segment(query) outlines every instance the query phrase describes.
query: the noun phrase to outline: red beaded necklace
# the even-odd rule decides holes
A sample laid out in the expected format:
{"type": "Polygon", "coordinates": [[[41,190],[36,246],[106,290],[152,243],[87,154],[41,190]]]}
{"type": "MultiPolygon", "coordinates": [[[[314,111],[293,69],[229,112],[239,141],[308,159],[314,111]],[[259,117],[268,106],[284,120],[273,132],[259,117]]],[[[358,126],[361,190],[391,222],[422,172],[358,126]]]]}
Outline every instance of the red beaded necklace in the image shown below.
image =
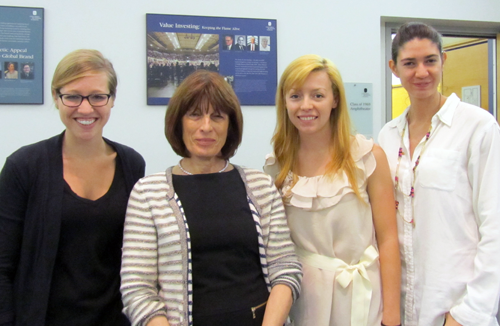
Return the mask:
{"type": "MultiPolygon", "coordinates": [[[[415,164],[412,170],[413,174],[413,178],[411,188],[409,194],[405,194],[402,189],[400,189],[403,194],[410,197],[412,202],[412,208],[413,206],[413,201],[415,194],[415,189],[416,171],[419,164],[420,159],[424,152],[426,148],[427,143],[431,135],[432,127],[432,122],[428,131],[425,136],[425,141],[424,139],[423,147],[420,153],[415,162],[415,164]]],[[[396,194],[399,186],[399,171],[401,159],[405,154],[403,150],[405,132],[409,125],[409,120],[408,118],[409,110],[405,118],[406,122],[402,132],[399,150],[398,153],[398,161],[396,169],[395,178],[395,189],[396,194]]],[[[395,200],[395,207],[398,211],[399,204],[399,200],[395,200]]],[[[412,223],[414,227],[415,224],[413,216],[411,220],[406,222],[412,223]]],[[[441,95],[440,93],[438,108],[440,107],[441,103],[441,95]]],[[[403,218],[405,221],[407,220],[403,218]]]]}

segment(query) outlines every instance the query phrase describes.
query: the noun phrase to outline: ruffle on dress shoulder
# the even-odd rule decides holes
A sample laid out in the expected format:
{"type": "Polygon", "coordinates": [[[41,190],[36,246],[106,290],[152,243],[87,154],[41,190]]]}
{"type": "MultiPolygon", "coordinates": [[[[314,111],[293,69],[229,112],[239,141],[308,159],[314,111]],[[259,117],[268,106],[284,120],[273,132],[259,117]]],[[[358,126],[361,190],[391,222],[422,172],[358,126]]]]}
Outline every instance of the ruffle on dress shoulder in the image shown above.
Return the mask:
{"type": "MultiPolygon", "coordinates": [[[[349,182],[345,172],[331,176],[319,175],[321,176],[308,177],[298,176],[298,181],[292,188],[293,178],[293,174],[290,170],[281,190],[285,204],[312,211],[319,210],[333,206],[339,202],[345,195],[354,192],[349,182]]],[[[351,150],[353,159],[357,168],[358,186],[359,189],[364,189],[367,178],[372,174],[376,166],[375,156],[372,154],[373,140],[368,140],[362,135],[357,134],[353,139],[351,150]]],[[[279,171],[279,168],[274,154],[267,154],[264,171],[275,177],[279,171]]]]}
{"type": "Polygon", "coordinates": [[[280,171],[280,168],[276,160],[275,154],[274,152],[266,155],[265,159],[265,163],[263,167],[263,171],[267,174],[271,176],[273,180],[275,180],[280,171]]]}

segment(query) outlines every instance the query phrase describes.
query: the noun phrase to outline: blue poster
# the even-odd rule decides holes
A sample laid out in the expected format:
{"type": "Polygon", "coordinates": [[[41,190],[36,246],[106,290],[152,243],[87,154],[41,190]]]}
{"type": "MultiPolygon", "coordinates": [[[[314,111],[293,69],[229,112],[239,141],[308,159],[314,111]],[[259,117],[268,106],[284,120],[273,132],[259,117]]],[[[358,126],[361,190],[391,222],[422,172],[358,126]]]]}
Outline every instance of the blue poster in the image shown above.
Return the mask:
{"type": "Polygon", "coordinates": [[[218,72],[232,86],[242,105],[274,105],[277,82],[277,44],[276,19],[258,19],[147,14],[147,105],[163,105],[167,104],[174,91],[186,76],[198,69],[205,69],[218,72]]]}
{"type": "Polygon", "coordinates": [[[1,56],[0,65],[1,70],[0,77],[0,104],[43,104],[43,42],[44,20],[44,8],[12,7],[0,6],[0,52],[1,56]]]}

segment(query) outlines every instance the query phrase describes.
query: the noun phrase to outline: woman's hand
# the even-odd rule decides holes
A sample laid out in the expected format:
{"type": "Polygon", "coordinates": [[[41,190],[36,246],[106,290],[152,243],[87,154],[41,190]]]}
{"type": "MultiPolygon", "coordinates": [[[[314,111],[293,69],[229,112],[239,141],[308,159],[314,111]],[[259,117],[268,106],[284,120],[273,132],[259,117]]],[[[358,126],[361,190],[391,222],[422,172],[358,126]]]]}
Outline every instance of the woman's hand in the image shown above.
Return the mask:
{"type": "Polygon", "coordinates": [[[463,326],[455,320],[450,313],[447,313],[445,316],[445,321],[444,326],[463,326]]]}
{"type": "Polygon", "coordinates": [[[292,296],[292,292],[289,286],[282,284],[276,284],[272,289],[267,303],[262,326],[279,326],[283,325],[287,317],[293,301],[292,296]]]}
{"type": "Polygon", "coordinates": [[[148,322],[147,326],[170,326],[170,325],[166,317],[164,316],[155,316],[148,322]]]}

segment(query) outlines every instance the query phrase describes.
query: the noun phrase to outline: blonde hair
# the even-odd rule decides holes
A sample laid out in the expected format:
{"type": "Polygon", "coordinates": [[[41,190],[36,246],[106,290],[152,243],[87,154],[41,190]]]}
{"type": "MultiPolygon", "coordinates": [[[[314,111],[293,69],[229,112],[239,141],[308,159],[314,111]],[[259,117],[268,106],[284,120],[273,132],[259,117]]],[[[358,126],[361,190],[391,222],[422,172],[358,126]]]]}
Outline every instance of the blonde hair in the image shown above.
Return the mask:
{"type": "MultiPolygon", "coordinates": [[[[286,95],[292,88],[296,89],[302,87],[306,79],[311,72],[322,71],[326,72],[332,84],[333,97],[338,101],[337,107],[331,111],[330,122],[332,133],[330,147],[333,154],[331,161],[327,167],[326,175],[333,175],[340,171],[345,171],[352,188],[358,197],[360,196],[357,184],[356,169],[354,161],[351,155],[351,127],[344,87],[340,73],[337,68],[330,60],[313,54],[302,56],[294,60],[285,70],[282,75],[279,83],[276,97],[277,115],[277,125],[272,140],[273,147],[280,170],[274,182],[280,189],[289,171],[294,171],[297,166],[297,155],[300,144],[300,139],[298,131],[288,117],[286,105],[286,95]]],[[[293,184],[298,180],[295,175],[293,184]]]]}
{"type": "Polygon", "coordinates": [[[61,88],[70,83],[78,79],[97,73],[105,73],[108,79],[108,86],[110,94],[115,98],[117,85],[117,76],[115,71],[111,62],[102,55],[102,53],[96,50],[88,49],[79,49],[68,54],[61,60],[57,66],[53,76],[51,88],[53,95],[58,94],[61,88]]]}

